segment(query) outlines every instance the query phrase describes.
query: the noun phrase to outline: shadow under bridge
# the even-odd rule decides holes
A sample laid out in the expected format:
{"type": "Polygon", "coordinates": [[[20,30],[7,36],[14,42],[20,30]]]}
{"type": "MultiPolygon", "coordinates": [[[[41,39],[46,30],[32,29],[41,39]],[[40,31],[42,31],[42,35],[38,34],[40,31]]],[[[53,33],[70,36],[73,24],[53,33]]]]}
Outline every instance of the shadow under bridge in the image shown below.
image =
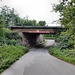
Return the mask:
{"type": "Polygon", "coordinates": [[[29,33],[23,32],[24,37],[25,37],[28,42],[29,45],[31,46],[35,46],[40,43],[40,42],[44,40],[43,35],[38,33],[29,33]]]}

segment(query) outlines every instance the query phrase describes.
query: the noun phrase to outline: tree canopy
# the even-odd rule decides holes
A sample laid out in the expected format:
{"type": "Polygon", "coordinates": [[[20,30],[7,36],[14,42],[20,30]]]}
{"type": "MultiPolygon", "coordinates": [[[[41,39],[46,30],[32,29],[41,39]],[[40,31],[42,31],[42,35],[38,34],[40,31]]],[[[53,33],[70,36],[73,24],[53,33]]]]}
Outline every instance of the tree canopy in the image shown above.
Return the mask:
{"type": "Polygon", "coordinates": [[[4,19],[5,24],[8,26],[45,26],[46,22],[44,21],[39,21],[38,24],[36,20],[29,20],[28,17],[29,16],[27,16],[23,18],[19,17],[19,16],[16,12],[15,14],[15,9],[13,7],[11,10],[11,8],[7,6],[3,6],[2,8],[1,6],[0,17],[1,18],[1,16],[3,17],[3,19],[1,19],[0,20],[1,23],[0,23],[1,25],[3,20],[4,19]]]}
{"type": "Polygon", "coordinates": [[[60,14],[59,22],[60,22],[62,26],[63,24],[66,29],[67,27],[67,30],[61,34],[63,34],[63,35],[67,36],[67,37],[70,41],[69,40],[70,45],[69,48],[70,46],[75,47],[75,0],[61,0],[60,4],[55,5],[54,3],[53,8],[53,9],[55,12],[59,12],[60,14]]]}

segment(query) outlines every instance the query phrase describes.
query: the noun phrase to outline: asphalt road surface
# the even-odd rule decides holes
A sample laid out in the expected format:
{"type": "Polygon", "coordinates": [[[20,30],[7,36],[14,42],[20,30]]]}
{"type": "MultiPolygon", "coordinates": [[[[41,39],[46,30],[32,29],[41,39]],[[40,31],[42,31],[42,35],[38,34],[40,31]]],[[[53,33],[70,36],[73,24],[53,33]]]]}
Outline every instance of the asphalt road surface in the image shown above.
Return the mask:
{"type": "Polygon", "coordinates": [[[48,49],[46,48],[34,48],[30,49],[30,51],[19,59],[19,60],[10,66],[10,68],[9,68],[2,73],[1,75],[75,75],[75,66],[71,64],[67,63],[52,56],[48,53],[48,49]]]}

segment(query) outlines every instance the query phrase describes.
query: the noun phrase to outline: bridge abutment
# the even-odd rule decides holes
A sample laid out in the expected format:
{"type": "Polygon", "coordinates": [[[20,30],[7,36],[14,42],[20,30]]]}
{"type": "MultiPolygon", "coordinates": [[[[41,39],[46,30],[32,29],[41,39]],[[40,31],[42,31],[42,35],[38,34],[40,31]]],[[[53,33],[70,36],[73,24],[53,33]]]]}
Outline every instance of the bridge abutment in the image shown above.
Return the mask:
{"type": "Polygon", "coordinates": [[[23,41],[24,39],[28,40],[28,44],[30,44],[30,46],[34,46],[38,44],[42,41],[44,40],[43,37],[43,35],[41,34],[37,34],[31,33],[33,34],[29,33],[23,33],[23,41]]]}
{"type": "Polygon", "coordinates": [[[37,44],[38,44],[44,40],[44,38],[42,34],[39,34],[36,38],[36,40],[37,44]]]}

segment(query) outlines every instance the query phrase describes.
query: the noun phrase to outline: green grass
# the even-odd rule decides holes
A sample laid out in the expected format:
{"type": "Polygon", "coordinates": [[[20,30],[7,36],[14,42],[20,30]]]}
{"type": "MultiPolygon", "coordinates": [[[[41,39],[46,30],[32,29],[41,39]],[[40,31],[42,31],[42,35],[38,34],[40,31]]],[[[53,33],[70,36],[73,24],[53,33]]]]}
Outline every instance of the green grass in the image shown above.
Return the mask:
{"type": "Polygon", "coordinates": [[[46,39],[55,39],[55,37],[43,37],[46,39]]]}
{"type": "Polygon", "coordinates": [[[45,39],[44,41],[41,41],[40,44],[45,44],[46,43],[45,39]]]}
{"type": "Polygon", "coordinates": [[[66,61],[75,65],[75,49],[72,49],[68,50],[70,49],[65,49],[61,50],[55,47],[51,47],[49,50],[49,53],[54,56],[65,61],[66,61]]]}
{"type": "Polygon", "coordinates": [[[0,46],[0,73],[1,73],[7,68],[14,62],[17,60],[23,55],[28,52],[28,48],[22,46],[18,46],[8,45],[2,45],[4,46],[0,46]]]}

